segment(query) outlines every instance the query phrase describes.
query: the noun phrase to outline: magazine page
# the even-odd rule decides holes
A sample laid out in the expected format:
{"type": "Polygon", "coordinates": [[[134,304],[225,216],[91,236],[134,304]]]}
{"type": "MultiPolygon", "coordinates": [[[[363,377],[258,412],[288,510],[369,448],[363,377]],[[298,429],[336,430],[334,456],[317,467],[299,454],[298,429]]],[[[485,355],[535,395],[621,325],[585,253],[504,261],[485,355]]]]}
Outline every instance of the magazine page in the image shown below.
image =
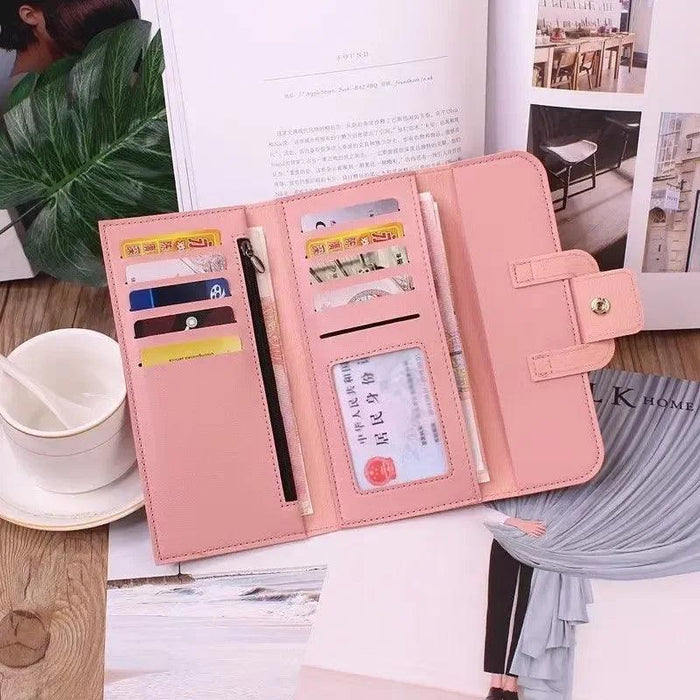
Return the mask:
{"type": "Polygon", "coordinates": [[[484,136],[487,14],[487,0],[448,0],[437,7],[427,0],[407,4],[398,0],[380,3],[358,0],[350,13],[343,3],[287,2],[276,0],[243,4],[206,0],[196,3],[157,0],[158,21],[163,30],[168,68],[166,77],[180,200],[184,209],[245,203],[404,169],[414,169],[482,154],[484,136]]]}
{"type": "Polygon", "coordinates": [[[399,697],[417,700],[477,700],[487,695],[489,679],[484,672],[494,657],[512,655],[516,648],[533,661],[530,671],[546,670],[549,683],[535,684],[523,668],[519,679],[521,699],[602,700],[619,697],[659,698],[684,693],[686,679],[670,669],[694,664],[694,648],[682,631],[700,615],[698,557],[694,532],[700,484],[695,457],[700,436],[697,419],[700,385],[695,382],[605,369],[590,376],[606,451],[606,460],[597,478],[578,487],[496,503],[501,515],[515,502],[524,516],[529,508],[546,529],[545,537],[527,537],[515,527],[496,523],[494,510],[481,506],[373,530],[361,546],[347,547],[345,556],[330,568],[301,676],[297,700],[320,700],[331,687],[335,699],[399,697]],[[507,554],[500,541],[524,560],[535,557],[552,570],[544,586],[541,569],[535,571],[507,554]],[[547,598],[548,587],[563,581],[559,598],[547,598]],[[552,664],[544,666],[541,651],[553,655],[552,664]]]}
{"type": "Polygon", "coordinates": [[[490,9],[490,33],[487,126],[487,151],[516,148],[531,151],[547,168],[563,248],[581,248],[593,254],[603,270],[628,266],[639,274],[648,329],[700,327],[700,309],[686,301],[700,293],[700,179],[697,175],[700,156],[700,85],[694,78],[694,68],[700,59],[700,48],[688,28],[700,21],[700,7],[691,0],[670,3],[650,0],[530,0],[521,3],[493,0],[490,9]]]}
{"type": "Polygon", "coordinates": [[[178,698],[230,698],[291,699],[294,693],[306,645],[321,594],[325,570],[312,568],[296,569],[287,568],[272,572],[250,572],[246,574],[213,576],[161,576],[139,581],[115,581],[108,586],[107,595],[104,700],[131,700],[136,697],[154,700],[172,700],[176,688],[178,698]]]}

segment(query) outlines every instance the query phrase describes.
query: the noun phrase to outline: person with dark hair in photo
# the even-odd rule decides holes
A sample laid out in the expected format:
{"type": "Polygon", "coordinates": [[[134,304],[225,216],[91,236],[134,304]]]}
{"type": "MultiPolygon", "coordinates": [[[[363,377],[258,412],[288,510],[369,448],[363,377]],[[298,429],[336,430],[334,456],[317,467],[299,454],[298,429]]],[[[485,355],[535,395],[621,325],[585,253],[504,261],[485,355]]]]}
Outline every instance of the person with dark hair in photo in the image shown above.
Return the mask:
{"type": "Polygon", "coordinates": [[[0,60],[0,113],[7,95],[27,73],[44,71],[60,58],[82,52],[92,38],[102,31],[120,24],[125,21],[139,18],[133,0],[32,0],[28,2],[20,0],[0,0],[0,49],[10,52],[9,57],[5,53],[5,61],[0,60]],[[4,76],[2,72],[2,65],[6,66],[4,76]]]}

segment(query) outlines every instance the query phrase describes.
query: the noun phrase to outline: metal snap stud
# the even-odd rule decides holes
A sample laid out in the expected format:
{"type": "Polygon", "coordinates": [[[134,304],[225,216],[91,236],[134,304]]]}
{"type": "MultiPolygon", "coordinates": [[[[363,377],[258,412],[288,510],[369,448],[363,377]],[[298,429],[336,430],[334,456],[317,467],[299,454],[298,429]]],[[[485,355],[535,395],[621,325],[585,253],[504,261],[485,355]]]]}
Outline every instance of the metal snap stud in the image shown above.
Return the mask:
{"type": "Polygon", "coordinates": [[[191,316],[186,319],[186,327],[189,329],[193,329],[197,327],[198,323],[198,319],[194,316],[191,316]]]}
{"type": "Polygon", "coordinates": [[[597,297],[592,300],[591,304],[591,308],[594,313],[598,315],[604,315],[609,312],[611,308],[611,304],[608,298],[601,297],[597,297]]]}

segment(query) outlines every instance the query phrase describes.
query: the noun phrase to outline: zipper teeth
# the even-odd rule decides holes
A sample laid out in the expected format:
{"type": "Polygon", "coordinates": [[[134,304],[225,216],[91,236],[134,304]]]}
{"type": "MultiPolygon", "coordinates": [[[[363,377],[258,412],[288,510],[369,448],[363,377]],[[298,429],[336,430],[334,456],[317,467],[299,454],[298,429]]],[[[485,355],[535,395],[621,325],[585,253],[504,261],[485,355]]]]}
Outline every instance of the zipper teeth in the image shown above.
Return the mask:
{"type": "Polygon", "coordinates": [[[257,272],[251,256],[253,252],[249,239],[244,238],[237,240],[242,263],[249,307],[257,349],[258,359],[262,375],[281,479],[285,500],[289,502],[297,501],[297,497],[286,433],[281,412],[274,371],[257,281],[257,272]]]}

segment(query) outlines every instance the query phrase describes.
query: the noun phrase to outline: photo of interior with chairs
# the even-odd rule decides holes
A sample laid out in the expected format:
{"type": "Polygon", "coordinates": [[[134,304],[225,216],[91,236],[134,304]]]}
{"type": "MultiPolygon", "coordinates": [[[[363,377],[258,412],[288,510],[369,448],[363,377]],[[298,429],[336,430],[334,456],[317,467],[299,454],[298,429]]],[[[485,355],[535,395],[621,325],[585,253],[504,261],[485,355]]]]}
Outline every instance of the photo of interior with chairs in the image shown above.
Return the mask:
{"type": "Polygon", "coordinates": [[[535,105],[531,105],[528,150],[542,162],[547,172],[562,244],[565,249],[584,249],[595,256],[602,270],[616,269],[624,265],[626,242],[641,118],[640,112],[583,109],[535,105]]]}
{"type": "Polygon", "coordinates": [[[607,92],[644,93],[649,42],[653,10],[653,0],[539,0],[539,4],[532,78],[534,87],[607,92]]]}

